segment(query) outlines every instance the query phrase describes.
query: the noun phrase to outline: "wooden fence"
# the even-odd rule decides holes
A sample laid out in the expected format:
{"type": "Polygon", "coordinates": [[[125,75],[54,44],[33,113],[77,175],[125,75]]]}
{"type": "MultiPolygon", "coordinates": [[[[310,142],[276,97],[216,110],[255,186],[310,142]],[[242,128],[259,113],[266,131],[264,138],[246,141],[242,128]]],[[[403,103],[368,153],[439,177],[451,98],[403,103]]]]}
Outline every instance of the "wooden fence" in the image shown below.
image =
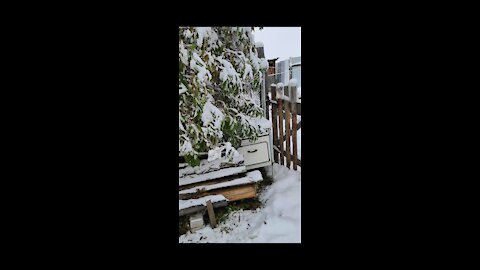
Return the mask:
{"type": "Polygon", "coordinates": [[[297,130],[301,128],[301,122],[297,122],[297,110],[299,103],[297,101],[297,92],[295,86],[278,87],[274,85],[270,85],[271,97],[271,105],[273,133],[274,162],[278,163],[294,170],[297,170],[297,166],[301,166],[301,161],[298,157],[297,152],[297,130]]]}

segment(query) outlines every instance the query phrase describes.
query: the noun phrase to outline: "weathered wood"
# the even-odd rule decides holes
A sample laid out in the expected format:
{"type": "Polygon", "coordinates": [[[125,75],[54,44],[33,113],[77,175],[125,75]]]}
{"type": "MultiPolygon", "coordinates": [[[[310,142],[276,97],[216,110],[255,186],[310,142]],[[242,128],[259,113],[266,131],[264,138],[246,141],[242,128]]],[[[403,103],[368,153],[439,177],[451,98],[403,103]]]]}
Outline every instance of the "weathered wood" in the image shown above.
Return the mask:
{"type": "Polygon", "coordinates": [[[179,195],[189,194],[193,194],[198,193],[203,191],[207,191],[224,188],[235,186],[238,186],[246,184],[255,183],[264,179],[261,176],[257,178],[255,178],[247,174],[247,176],[224,182],[210,185],[202,185],[196,186],[192,188],[179,191],[179,195]]]}
{"type": "MultiPolygon", "coordinates": [[[[272,119],[273,139],[273,144],[276,145],[278,144],[278,121],[277,112],[276,93],[276,86],[271,86],[270,89],[271,89],[272,103],[272,119]],[[275,103],[272,102],[275,101],[275,103]]],[[[274,153],[274,160],[277,164],[279,160],[278,155],[278,154],[274,153]]]]}
{"type": "MultiPolygon", "coordinates": [[[[273,146],[274,152],[280,153],[280,151],[277,146],[273,146]]],[[[301,160],[297,158],[297,166],[301,166],[301,160]]],[[[284,150],[284,155],[286,155],[285,151],[284,150]]]]}
{"type": "Polygon", "coordinates": [[[222,195],[230,201],[235,201],[243,199],[253,198],[257,197],[256,196],[255,184],[249,184],[251,185],[246,185],[227,189],[221,190],[219,190],[217,194],[221,194],[222,195]]]}
{"type": "Polygon", "coordinates": [[[246,172],[246,166],[241,166],[237,167],[231,167],[199,175],[194,174],[192,175],[188,175],[179,179],[179,186],[189,185],[190,184],[202,182],[209,180],[237,174],[241,173],[246,172]]]}
{"type": "MultiPolygon", "coordinates": [[[[212,200],[212,196],[208,197],[202,197],[197,199],[185,200],[179,200],[179,216],[181,216],[191,214],[197,212],[201,212],[205,211],[206,207],[206,200],[212,200]]],[[[223,199],[215,199],[213,203],[214,208],[226,206],[228,203],[228,201],[224,196],[223,199]]]]}
{"type": "MultiPolygon", "coordinates": [[[[290,135],[291,134],[290,125],[291,125],[290,120],[291,119],[290,106],[291,106],[289,101],[285,100],[284,104],[285,110],[285,126],[286,134],[290,135]]],[[[288,136],[286,140],[286,150],[285,148],[286,154],[286,167],[290,168],[291,166],[291,143],[290,136],[288,136]]]]}
{"type": "Polygon", "coordinates": [[[213,208],[213,206],[210,200],[208,200],[206,205],[210,222],[211,227],[214,228],[215,228],[217,223],[216,222],[215,214],[213,208]]]}
{"type": "Polygon", "coordinates": [[[292,124],[292,133],[291,138],[292,136],[292,141],[293,159],[292,157],[293,165],[293,170],[297,170],[297,159],[298,161],[297,146],[298,142],[297,141],[297,110],[296,101],[297,97],[296,88],[297,87],[293,86],[291,91],[292,95],[291,97],[294,102],[291,103],[292,124]]]}
{"type": "MultiPolygon", "coordinates": [[[[281,98],[279,98],[278,100],[277,98],[278,106],[278,110],[279,128],[278,126],[279,132],[279,138],[283,138],[284,137],[283,130],[283,121],[284,118],[283,113],[283,103],[281,98]]],[[[280,152],[280,164],[283,165],[284,165],[284,160],[283,149],[284,151],[283,145],[283,141],[277,143],[281,151],[280,152]]]]}
{"type": "Polygon", "coordinates": [[[220,178],[213,179],[205,181],[200,183],[196,183],[180,186],[179,187],[179,191],[192,188],[199,185],[199,184],[204,185],[211,185],[229,181],[242,177],[246,177],[246,173],[240,173],[242,174],[233,175],[220,178]]]}
{"type": "MultiPolygon", "coordinates": [[[[234,201],[243,199],[252,198],[256,197],[255,183],[249,183],[251,184],[246,184],[238,186],[230,187],[219,189],[211,190],[202,192],[199,194],[203,196],[212,195],[223,195],[229,201],[234,201]]],[[[183,199],[192,198],[190,197],[194,196],[198,194],[179,194],[179,197],[183,199]]]]}

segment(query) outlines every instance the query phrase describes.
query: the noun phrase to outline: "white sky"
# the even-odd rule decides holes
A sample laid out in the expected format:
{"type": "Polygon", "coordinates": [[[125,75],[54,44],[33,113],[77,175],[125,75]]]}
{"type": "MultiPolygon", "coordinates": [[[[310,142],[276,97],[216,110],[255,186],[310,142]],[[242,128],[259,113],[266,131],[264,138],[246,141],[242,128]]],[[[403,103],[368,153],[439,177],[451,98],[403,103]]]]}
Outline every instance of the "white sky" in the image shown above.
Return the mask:
{"type": "Polygon", "coordinates": [[[263,42],[264,46],[266,60],[271,59],[279,57],[278,61],[286,59],[290,57],[296,57],[301,56],[301,27],[265,27],[261,30],[256,27],[254,32],[255,42],[263,42]]]}

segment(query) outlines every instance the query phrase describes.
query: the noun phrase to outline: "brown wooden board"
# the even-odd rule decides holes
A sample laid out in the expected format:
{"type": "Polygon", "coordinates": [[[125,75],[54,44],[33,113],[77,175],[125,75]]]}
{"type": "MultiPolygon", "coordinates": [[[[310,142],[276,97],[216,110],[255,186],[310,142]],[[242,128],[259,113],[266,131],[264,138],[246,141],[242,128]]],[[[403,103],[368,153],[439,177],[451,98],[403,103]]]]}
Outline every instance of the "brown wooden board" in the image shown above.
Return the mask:
{"type": "MultiPolygon", "coordinates": [[[[277,112],[276,91],[276,87],[271,85],[270,90],[271,88],[272,106],[272,121],[273,141],[273,145],[278,145],[278,121],[277,112]],[[275,103],[272,102],[274,101],[275,103]]],[[[279,160],[277,153],[274,153],[274,160],[277,164],[279,160]]]]}
{"type": "MultiPolygon", "coordinates": [[[[291,103],[292,123],[292,144],[293,155],[292,159],[293,163],[293,170],[297,170],[297,158],[298,160],[297,146],[298,142],[297,141],[297,112],[296,103],[291,103]]],[[[296,87],[293,87],[292,96],[293,100],[296,100],[296,87]]]]}
{"type": "Polygon", "coordinates": [[[217,223],[216,222],[215,214],[213,208],[213,206],[210,200],[208,202],[207,200],[207,205],[206,205],[208,213],[210,224],[212,228],[215,228],[217,223]]]}
{"type": "Polygon", "coordinates": [[[252,198],[256,197],[255,183],[253,183],[244,185],[225,188],[196,193],[194,194],[179,194],[180,199],[184,200],[189,199],[200,196],[200,197],[208,195],[222,195],[230,201],[234,201],[248,198],[252,198]]]}
{"type": "Polygon", "coordinates": [[[187,185],[181,186],[179,186],[179,190],[183,190],[192,188],[199,185],[211,185],[224,182],[230,181],[236,179],[240,177],[245,177],[246,175],[246,173],[243,173],[235,175],[229,176],[228,176],[205,181],[200,183],[195,183],[187,185]]]}
{"type": "Polygon", "coordinates": [[[286,139],[286,150],[285,148],[286,156],[286,167],[290,168],[291,164],[291,143],[290,136],[291,132],[290,127],[290,119],[291,115],[290,110],[290,106],[291,106],[289,101],[285,101],[284,105],[285,107],[285,126],[286,134],[288,134],[287,138],[286,139]]]}
{"type": "MultiPolygon", "coordinates": [[[[283,138],[284,137],[283,130],[283,124],[284,120],[283,111],[283,104],[282,99],[278,99],[278,110],[279,128],[278,126],[279,134],[279,138],[283,138]]],[[[280,152],[280,164],[283,165],[284,165],[284,156],[283,152],[284,149],[283,144],[283,140],[278,142],[278,146],[281,151],[280,152]]]]}

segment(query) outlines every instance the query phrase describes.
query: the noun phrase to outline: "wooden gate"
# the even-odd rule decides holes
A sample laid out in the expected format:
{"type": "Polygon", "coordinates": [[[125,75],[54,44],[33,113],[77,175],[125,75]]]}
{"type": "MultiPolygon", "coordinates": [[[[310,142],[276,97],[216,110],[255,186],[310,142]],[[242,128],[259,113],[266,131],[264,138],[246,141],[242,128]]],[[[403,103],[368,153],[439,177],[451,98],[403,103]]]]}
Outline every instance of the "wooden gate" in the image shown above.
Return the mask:
{"type": "Polygon", "coordinates": [[[301,127],[301,122],[297,118],[297,112],[301,105],[297,99],[297,95],[296,86],[285,86],[272,84],[270,87],[271,98],[270,102],[271,106],[271,117],[273,129],[273,137],[274,161],[291,169],[297,170],[297,166],[301,166],[301,161],[298,157],[298,147],[297,132],[301,127]]]}

